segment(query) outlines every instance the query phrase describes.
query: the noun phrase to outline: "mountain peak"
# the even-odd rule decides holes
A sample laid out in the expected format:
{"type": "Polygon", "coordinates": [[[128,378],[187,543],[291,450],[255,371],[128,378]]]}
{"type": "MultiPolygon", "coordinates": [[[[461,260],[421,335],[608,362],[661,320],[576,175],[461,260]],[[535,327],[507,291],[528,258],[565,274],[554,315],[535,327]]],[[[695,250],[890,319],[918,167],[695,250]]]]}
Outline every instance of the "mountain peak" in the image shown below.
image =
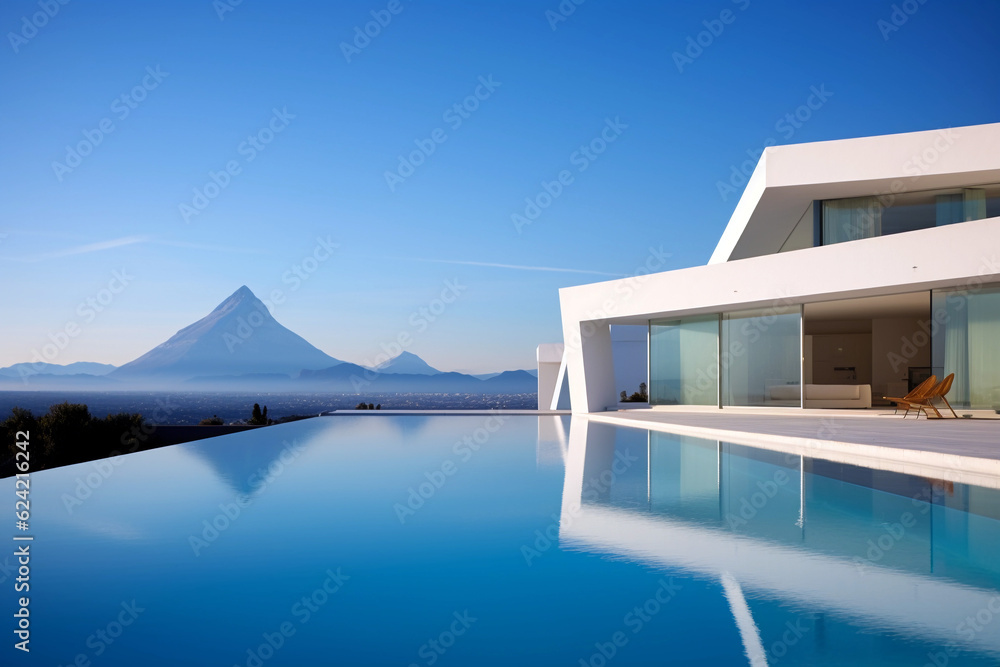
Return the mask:
{"type": "Polygon", "coordinates": [[[248,302],[253,303],[262,303],[250,289],[244,284],[218,305],[215,310],[224,310],[228,306],[233,306],[248,302]]]}
{"type": "Polygon", "coordinates": [[[188,379],[199,376],[243,375],[258,373],[293,375],[304,369],[318,369],[338,365],[341,361],[326,354],[277,322],[270,313],[267,307],[246,285],[242,285],[205,317],[182,329],[164,343],[115,371],[116,376],[143,374],[167,375],[188,379]]]}
{"type": "Polygon", "coordinates": [[[379,366],[376,369],[379,373],[398,374],[436,375],[442,373],[428,364],[417,355],[407,351],[402,351],[400,354],[379,366]]]}

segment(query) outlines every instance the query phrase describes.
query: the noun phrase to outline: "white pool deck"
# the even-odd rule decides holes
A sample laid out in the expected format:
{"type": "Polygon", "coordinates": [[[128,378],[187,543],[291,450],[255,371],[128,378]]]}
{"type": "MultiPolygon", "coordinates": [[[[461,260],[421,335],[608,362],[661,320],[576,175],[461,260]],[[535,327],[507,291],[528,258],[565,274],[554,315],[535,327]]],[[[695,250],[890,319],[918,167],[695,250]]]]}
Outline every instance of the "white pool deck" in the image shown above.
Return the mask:
{"type": "Polygon", "coordinates": [[[711,439],[869,467],[942,480],[1000,488],[1000,420],[987,413],[976,413],[977,419],[943,419],[905,418],[891,409],[855,410],[807,410],[792,408],[676,408],[659,407],[651,409],[621,410],[587,415],[591,421],[711,439]]]}

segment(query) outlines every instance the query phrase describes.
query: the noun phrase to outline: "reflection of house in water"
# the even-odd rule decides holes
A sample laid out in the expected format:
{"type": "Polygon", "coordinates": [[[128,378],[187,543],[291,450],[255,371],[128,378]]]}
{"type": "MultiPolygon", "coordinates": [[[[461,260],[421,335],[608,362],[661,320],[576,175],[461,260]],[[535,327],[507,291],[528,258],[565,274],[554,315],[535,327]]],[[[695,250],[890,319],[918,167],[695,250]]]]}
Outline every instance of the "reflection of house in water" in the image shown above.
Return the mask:
{"type": "Polygon", "coordinates": [[[814,651],[821,652],[823,637],[849,625],[870,632],[957,647],[964,651],[1000,655],[1000,633],[994,628],[976,632],[966,619],[985,609],[979,623],[1000,613],[1000,489],[948,483],[780,452],[638,429],[624,429],[574,417],[568,446],[560,538],[561,546],[599,552],[664,569],[685,571],[721,582],[749,656],[763,658],[775,607],[794,607],[809,618],[814,651]],[[622,445],[622,437],[633,438],[641,432],[646,448],[622,445]],[[622,469],[623,449],[636,459],[622,469]]]}
{"type": "Polygon", "coordinates": [[[538,435],[536,453],[536,464],[538,468],[549,466],[564,466],[568,443],[569,416],[539,415],[538,420],[538,435]]]}

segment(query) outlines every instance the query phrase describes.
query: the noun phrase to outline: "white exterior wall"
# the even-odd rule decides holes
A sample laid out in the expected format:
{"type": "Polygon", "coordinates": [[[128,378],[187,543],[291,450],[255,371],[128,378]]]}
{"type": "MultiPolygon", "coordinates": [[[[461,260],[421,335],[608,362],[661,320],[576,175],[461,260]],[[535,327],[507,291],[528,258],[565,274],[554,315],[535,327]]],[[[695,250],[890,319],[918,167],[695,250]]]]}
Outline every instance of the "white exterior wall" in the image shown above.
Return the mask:
{"type": "Polygon", "coordinates": [[[1000,282],[1000,217],[911,232],[612,281],[561,289],[560,298],[573,412],[597,412],[617,403],[609,324],[644,324],[650,319],[840,299],[893,294],[947,287],[1000,282]]]}
{"type": "Polygon", "coordinates": [[[557,343],[539,345],[536,351],[536,355],[538,375],[538,410],[549,410],[559,383],[559,372],[563,357],[564,345],[557,343]]]}

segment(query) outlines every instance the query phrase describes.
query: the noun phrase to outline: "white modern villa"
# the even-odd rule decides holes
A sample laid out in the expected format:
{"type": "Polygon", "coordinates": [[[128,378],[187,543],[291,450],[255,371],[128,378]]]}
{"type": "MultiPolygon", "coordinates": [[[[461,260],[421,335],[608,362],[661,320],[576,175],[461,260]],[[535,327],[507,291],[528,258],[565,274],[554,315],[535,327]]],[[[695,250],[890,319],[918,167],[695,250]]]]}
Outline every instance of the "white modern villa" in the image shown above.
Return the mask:
{"type": "Polygon", "coordinates": [[[1000,123],[931,131],[773,147],[764,151],[708,265],[561,289],[560,297],[564,344],[539,347],[539,408],[556,408],[566,379],[573,413],[593,413],[617,406],[619,390],[636,388],[616,386],[612,327],[637,324],[647,328],[649,403],[653,406],[775,406],[809,408],[868,408],[885,396],[901,396],[926,376],[956,374],[949,400],[958,410],[1000,410],[1000,123]]]}

